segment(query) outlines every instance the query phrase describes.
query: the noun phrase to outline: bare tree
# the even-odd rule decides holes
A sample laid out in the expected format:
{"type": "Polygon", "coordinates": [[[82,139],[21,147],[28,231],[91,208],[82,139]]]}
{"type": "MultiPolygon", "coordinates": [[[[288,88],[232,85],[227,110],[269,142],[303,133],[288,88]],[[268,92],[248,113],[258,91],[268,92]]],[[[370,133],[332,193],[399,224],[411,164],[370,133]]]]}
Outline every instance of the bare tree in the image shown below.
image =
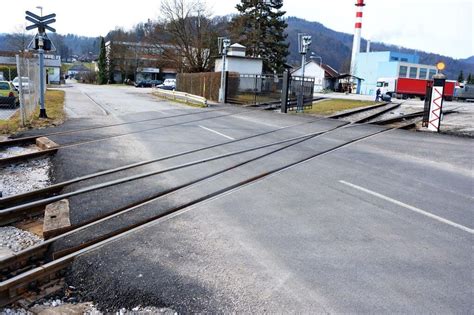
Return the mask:
{"type": "Polygon", "coordinates": [[[25,52],[30,41],[32,40],[33,36],[27,33],[25,27],[22,25],[17,25],[14,32],[8,35],[6,40],[13,51],[20,52],[21,54],[25,53],[25,52]]]}
{"type": "Polygon", "coordinates": [[[159,49],[166,59],[177,67],[180,72],[184,71],[189,72],[199,72],[208,71],[211,66],[211,49],[214,45],[215,37],[215,33],[212,28],[213,23],[211,19],[211,15],[203,0],[162,0],[161,7],[162,17],[155,23],[146,27],[148,41],[159,49]]]}

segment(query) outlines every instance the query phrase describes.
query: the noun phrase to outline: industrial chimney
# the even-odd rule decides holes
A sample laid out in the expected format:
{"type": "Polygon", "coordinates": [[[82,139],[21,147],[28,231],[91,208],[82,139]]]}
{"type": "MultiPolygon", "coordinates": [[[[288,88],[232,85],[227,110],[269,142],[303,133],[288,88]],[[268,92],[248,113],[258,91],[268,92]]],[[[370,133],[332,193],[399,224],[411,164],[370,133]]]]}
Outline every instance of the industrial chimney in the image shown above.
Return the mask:
{"type": "Polygon", "coordinates": [[[362,22],[363,12],[363,8],[365,5],[364,0],[357,0],[357,3],[355,4],[356,8],[356,19],[354,36],[353,43],[351,63],[350,74],[354,76],[356,71],[358,54],[359,54],[360,50],[361,36],[362,22]]]}

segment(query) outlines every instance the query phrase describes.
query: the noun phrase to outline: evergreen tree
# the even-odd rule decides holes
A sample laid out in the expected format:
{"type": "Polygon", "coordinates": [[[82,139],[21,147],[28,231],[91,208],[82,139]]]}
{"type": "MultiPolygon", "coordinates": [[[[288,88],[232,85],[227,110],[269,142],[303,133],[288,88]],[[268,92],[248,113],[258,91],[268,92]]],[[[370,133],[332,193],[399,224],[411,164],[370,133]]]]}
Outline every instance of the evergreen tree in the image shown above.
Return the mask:
{"type": "Polygon", "coordinates": [[[470,84],[474,84],[474,79],[471,73],[470,73],[467,78],[467,83],[470,84]]]}
{"type": "Polygon", "coordinates": [[[458,79],[457,81],[461,83],[464,81],[464,75],[462,69],[459,74],[458,79]]]}
{"type": "Polygon", "coordinates": [[[288,25],[283,18],[286,12],[281,10],[283,4],[283,0],[242,0],[236,7],[240,14],[232,21],[230,30],[233,35],[233,39],[247,47],[247,52],[249,56],[263,58],[264,72],[283,72],[286,59],[289,53],[288,50],[289,45],[285,41],[287,36],[284,31],[288,25]]]}
{"type": "Polygon", "coordinates": [[[103,37],[101,37],[100,50],[98,62],[98,66],[99,70],[98,75],[98,83],[101,84],[106,84],[108,79],[107,70],[106,50],[105,46],[105,42],[103,37]]]}

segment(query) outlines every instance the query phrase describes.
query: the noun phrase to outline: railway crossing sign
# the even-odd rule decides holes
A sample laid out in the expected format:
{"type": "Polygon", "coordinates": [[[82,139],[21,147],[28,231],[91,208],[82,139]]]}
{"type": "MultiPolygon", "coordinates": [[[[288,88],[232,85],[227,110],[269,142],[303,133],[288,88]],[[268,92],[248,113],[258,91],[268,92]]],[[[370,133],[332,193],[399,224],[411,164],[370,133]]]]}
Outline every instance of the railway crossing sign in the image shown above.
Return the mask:
{"type": "Polygon", "coordinates": [[[39,58],[39,66],[40,88],[40,98],[39,96],[40,113],[39,118],[47,118],[44,99],[45,85],[44,58],[44,51],[54,51],[56,50],[50,39],[46,36],[46,29],[52,32],[56,32],[56,29],[55,29],[49,25],[57,21],[55,20],[56,14],[54,13],[44,16],[39,16],[29,11],[25,11],[26,15],[25,19],[33,24],[26,27],[26,30],[30,30],[37,29],[38,31],[35,37],[28,46],[28,49],[32,49],[37,50],[39,58]]]}
{"type": "Polygon", "coordinates": [[[25,19],[28,21],[33,23],[33,24],[26,27],[26,30],[31,30],[37,28],[39,33],[45,33],[45,30],[48,30],[52,32],[56,32],[56,29],[48,25],[57,21],[55,19],[56,15],[55,13],[44,16],[39,16],[29,11],[25,11],[26,15],[25,19]]]}

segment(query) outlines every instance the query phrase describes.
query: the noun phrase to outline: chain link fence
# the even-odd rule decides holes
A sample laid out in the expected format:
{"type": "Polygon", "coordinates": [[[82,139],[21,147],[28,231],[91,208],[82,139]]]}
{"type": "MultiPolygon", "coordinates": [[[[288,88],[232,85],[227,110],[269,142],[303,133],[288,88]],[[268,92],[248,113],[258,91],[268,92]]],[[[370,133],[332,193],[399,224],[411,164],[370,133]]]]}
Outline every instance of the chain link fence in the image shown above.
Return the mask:
{"type": "Polygon", "coordinates": [[[25,57],[16,55],[16,67],[15,71],[17,76],[14,78],[8,78],[12,81],[0,80],[0,122],[6,124],[17,116],[22,126],[28,125],[36,111],[39,99],[39,74],[38,59],[33,57],[25,57]]]}

